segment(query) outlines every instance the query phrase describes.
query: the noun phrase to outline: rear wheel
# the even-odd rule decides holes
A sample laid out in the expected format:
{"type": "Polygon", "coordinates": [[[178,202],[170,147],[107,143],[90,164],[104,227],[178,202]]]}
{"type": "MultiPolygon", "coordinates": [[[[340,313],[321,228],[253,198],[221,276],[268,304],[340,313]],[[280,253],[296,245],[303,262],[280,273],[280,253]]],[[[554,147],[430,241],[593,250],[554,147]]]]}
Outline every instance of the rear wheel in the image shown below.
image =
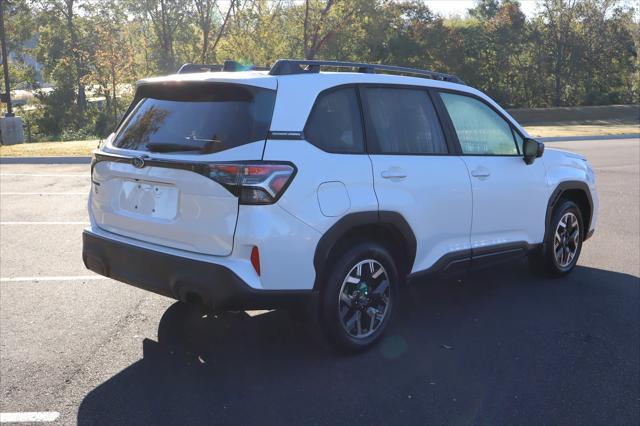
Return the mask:
{"type": "Polygon", "coordinates": [[[328,274],[322,290],[321,322],[326,335],[331,343],[336,347],[343,350],[356,351],[365,349],[378,341],[390,322],[398,304],[399,286],[398,272],[393,259],[385,248],[375,243],[360,243],[347,250],[334,261],[328,274]]]}
{"type": "Polygon", "coordinates": [[[583,221],[580,210],[576,204],[572,201],[567,200],[561,203],[554,211],[543,249],[541,257],[533,260],[534,266],[554,276],[563,276],[570,272],[575,266],[578,260],[581,250],[584,232],[583,221]]]}

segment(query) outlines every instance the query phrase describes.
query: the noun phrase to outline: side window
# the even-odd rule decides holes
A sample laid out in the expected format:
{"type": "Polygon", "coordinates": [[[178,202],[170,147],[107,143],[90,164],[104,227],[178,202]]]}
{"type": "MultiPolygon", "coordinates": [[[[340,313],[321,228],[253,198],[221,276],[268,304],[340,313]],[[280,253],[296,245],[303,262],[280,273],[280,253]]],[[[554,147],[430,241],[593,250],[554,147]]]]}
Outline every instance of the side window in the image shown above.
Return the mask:
{"type": "Polygon", "coordinates": [[[309,118],[304,131],[306,139],[319,148],[328,152],[341,153],[363,153],[364,149],[362,125],[358,101],[355,88],[350,87],[330,91],[319,96],[309,118]]]}
{"type": "Polygon", "coordinates": [[[423,90],[396,88],[364,88],[361,92],[366,118],[368,149],[370,153],[401,154],[444,154],[448,153],[446,142],[433,105],[427,92],[423,90]]]}
{"type": "Polygon", "coordinates": [[[510,125],[499,115],[483,102],[468,96],[446,93],[441,93],[441,97],[447,109],[460,142],[463,154],[488,155],[518,155],[518,153],[510,125]]]}

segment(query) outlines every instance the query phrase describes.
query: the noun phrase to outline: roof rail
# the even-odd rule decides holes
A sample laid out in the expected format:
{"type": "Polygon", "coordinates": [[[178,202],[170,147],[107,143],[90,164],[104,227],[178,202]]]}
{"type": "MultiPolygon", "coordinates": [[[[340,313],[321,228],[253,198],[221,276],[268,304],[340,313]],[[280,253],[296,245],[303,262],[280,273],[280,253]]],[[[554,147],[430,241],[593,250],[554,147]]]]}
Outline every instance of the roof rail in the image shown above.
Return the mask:
{"type": "Polygon", "coordinates": [[[260,70],[267,71],[271,68],[258,67],[253,65],[245,65],[235,61],[225,60],[223,65],[217,64],[200,64],[186,63],[181,66],[177,73],[179,74],[203,72],[211,72],[226,71],[230,72],[254,70],[260,70]]]}
{"type": "Polygon", "coordinates": [[[271,67],[269,75],[285,75],[311,73],[318,73],[321,67],[348,68],[357,68],[359,73],[374,73],[377,71],[382,71],[421,76],[437,80],[461,84],[465,84],[460,78],[454,75],[413,68],[378,64],[373,64],[337,61],[280,59],[271,67]]]}

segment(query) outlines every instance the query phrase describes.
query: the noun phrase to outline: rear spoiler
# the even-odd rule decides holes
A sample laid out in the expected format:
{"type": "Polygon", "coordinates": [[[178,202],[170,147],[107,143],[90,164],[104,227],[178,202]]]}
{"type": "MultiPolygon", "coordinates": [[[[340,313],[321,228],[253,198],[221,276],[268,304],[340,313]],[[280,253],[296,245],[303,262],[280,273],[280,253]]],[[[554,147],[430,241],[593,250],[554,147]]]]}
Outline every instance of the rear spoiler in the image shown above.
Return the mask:
{"type": "Polygon", "coordinates": [[[256,70],[264,71],[268,71],[271,69],[267,67],[259,67],[249,64],[249,65],[230,60],[225,60],[223,64],[202,64],[186,63],[181,66],[177,72],[177,74],[195,73],[204,72],[232,72],[256,70]]]}

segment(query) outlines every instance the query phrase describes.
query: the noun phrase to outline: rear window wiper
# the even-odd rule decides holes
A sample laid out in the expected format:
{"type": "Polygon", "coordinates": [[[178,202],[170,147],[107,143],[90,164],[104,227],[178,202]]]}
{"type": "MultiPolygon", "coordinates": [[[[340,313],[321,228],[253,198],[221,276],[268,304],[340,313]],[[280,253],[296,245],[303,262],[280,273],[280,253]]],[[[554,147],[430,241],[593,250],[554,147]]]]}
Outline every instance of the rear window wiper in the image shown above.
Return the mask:
{"type": "Polygon", "coordinates": [[[216,145],[214,140],[198,141],[200,140],[192,140],[188,143],[164,142],[155,142],[147,143],[146,146],[147,150],[153,152],[167,153],[172,152],[184,152],[207,153],[211,153],[216,151],[216,145]]]}

